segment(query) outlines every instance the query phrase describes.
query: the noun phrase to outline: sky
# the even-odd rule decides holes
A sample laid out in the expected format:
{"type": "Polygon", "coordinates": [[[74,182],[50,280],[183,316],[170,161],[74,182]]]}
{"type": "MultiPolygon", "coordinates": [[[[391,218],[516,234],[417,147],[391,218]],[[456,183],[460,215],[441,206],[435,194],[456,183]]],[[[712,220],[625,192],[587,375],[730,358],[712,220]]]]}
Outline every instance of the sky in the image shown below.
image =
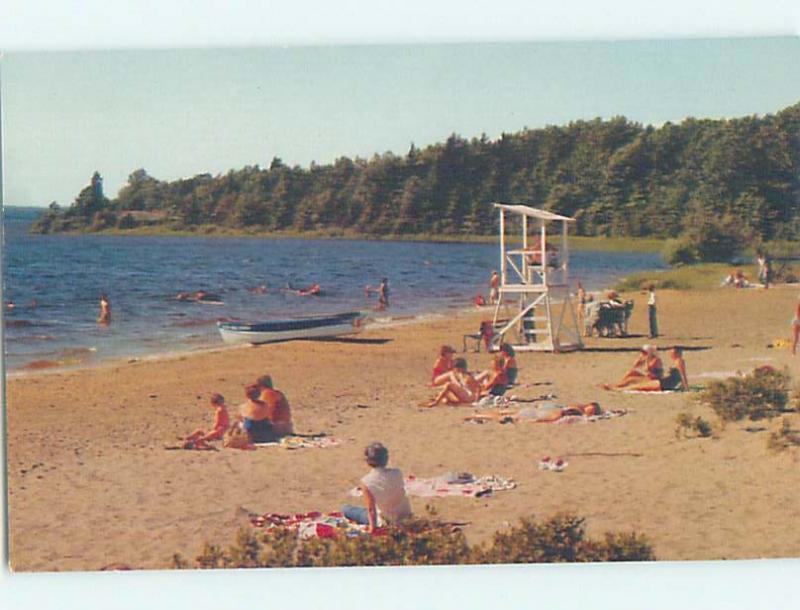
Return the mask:
{"type": "MultiPolygon", "coordinates": [[[[27,204],[72,199],[97,165],[111,184],[141,165],[160,178],[170,178],[169,172],[223,171],[238,164],[262,162],[275,154],[302,162],[303,149],[282,151],[284,141],[261,126],[275,146],[261,146],[256,158],[209,158],[219,166],[195,168],[208,162],[209,153],[194,158],[199,137],[187,126],[183,132],[193,146],[160,137],[154,126],[132,127],[133,119],[162,114],[162,123],[186,121],[180,112],[164,102],[132,104],[134,117],[117,118],[111,110],[128,102],[125,95],[100,114],[108,117],[100,127],[79,109],[93,98],[69,88],[66,67],[48,72],[30,67],[38,76],[32,84],[18,69],[14,79],[33,87],[11,103],[6,75],[27,58],[17,53],[35,50],[259,46],[264,47],[437,42],[654,39],[800,35],[800,3],[795,0],[560,0],[554,3],[525,0],[300,0],[289,2],[257,0],[3,0],[0,4],[0,49],[6,53],[1,65],[6,193],[27,204]],[[117,152],[125,139],[150,141],[150,147],[126,154],[117,152]],[[73,101],[71,110],[60,103],[36,98],[64,96],[73,101]],[[42,87],[41,78],[54,80],[49,92],[41,94],[42,87]],[[84,161],[87,148],[94,147],[96,160],[84,161]],[[167,166],[189,158],[193,167],[167,166]],[[108,158],[114,158],[117,169],[100,165],[108,158]],[[105,130],[112,135],[97,143],[105,130]]],[[[516,607],[671,610],[675,608],[762,609],[798,607],[799,560],[661,563],[650,565],[514,566],[467,568],[163,573],[107,573],[12,575],[0,568],[0,607],[15,610],[141,608],[260,608],[266,604],[298,608],[459,608],[516,607]]],[[[714,94],[683,96],[684,84],[627,81],[627,92],[614,98],[625,107],[606,110],[650,123],[665,119],[635,115],[625,103],[637,99],[640,112],[656,108],[670,120],[686,114],[773,112],[797,98],[796,74],[785,72],[795,59],[783,57],[773,67],[749,54],[744,63],[761,61],[741,78],[737,67],[730,78],[715,78],[726,57],[721,51],[716,64],[701,71],[692,91],[703,91],[705,82],[715,82],[714,94]],[[659,98],[705,100],[717,108],[684,109],[673,116],[659,98]],[[776,76],[766,86],[764,80],[778,64],[786,79],[776,76]],[[659,94],[640,100],[655,85],[659,94]]],[[[373,141],[371,133],[347,133],[353,141],[329,154],[371,154],[356,150],[361,140],[369,150],[424,144],[425,133],[434,140],[447,133],[453,113],[416,102],[426,118],[413,133],[397,134],[398,143],[373,141]]],[[[566,103],[584,104],[590,116],[607,112],[588,106],[599,98],[586,87],[563,93],[540,121],[560,123],[559,108],[566,103]]],[[[468,136],[475,130],[512,129],[496,104],[484,102],[492,113],[492,124],[451,127],[468,136]]],[[[527,108],[537,108],[551,99],[551,83],[536,79],[531,87],[538,96],[527,108]]],[[[178,87],[140,75],[152,100],[178,87]]],[[[698,53],[683,58],[683,73],[690,77],[706,57],[698,53]]],[[[286,125],[296,110],[292,104],[273,124],[286,125]]],[[[644,54],[654,66],[667,61],[668,54],[644,54]]],[[[226,99],[212,84],[203,93],[214,100],[226,99]]],[[[641,56],[629,53],[626,70],[634,70],[641,56]]],[[[537,118],[526,114],[518,123],[535,128],[537,118]]],[[[227,139],[214,134],[212,144],[220,152],[227,139]]],[[[506,74],[504,62],[484,71],[506,74]]],[[[308,155],[325,162],[321,147],[308,155]]],[[[150,65],[155,74],[161,73],[160,59],[150,65]]],[[[522,97],[510,85],[507,98],[522,97]]],[[[39,56],[44,66],[58,56],[39,56]]],[[[470,85],[470,60],[463,60],[470,85]]],[[[784,42],[796,55],[797,43],[784,42]]],[[[330,105],[325,97],[319,105],[327,111],[330,105]]],[[[616,63],[603,73],[619,72],[616,63]]],[[[119,79],[128,72],[120,64],[119,79]]],[[[458,97],[451,107],[465,102],[458,97]]]]}
{"type": "Polygon", "coordinates": [[[505,133],[588,118],[622,116],[649,125],[687,118],[722,118],[773,113],[800,100],[800,37],[745,38],[638,41],[501,42],[326,46],[267,46],[246,48],[48,51],[12,50],[5,52],[1,67],[5,162],[5,191],[7,204],[45,206],[54,201],[68,206],[96,170],[103,176],[107,195],[114,196],[133,171],[142,167],[157,179],[170,180],[208,172],[215,175],[248,165],[267,167],[276,155],[290,165],[328,164],[340,156],[367,158],[388,151],[404,155],[412,142],[418,147],[441,142],[454,132],[468,138],[486,134],[491,140],[505,133]]]}

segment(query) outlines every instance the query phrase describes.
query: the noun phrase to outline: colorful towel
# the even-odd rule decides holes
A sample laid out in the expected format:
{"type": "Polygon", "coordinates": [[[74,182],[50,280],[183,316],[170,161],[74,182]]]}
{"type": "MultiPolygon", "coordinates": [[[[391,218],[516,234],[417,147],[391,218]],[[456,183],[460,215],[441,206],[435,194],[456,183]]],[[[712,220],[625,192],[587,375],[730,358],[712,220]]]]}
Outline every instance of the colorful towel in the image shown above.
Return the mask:
{"type": "Polygon", "coordinates": [[[289,436],[283,437],[278,441],[254,444],[257,448],[268,447],[280,447],[290,450],[305,448],[326,448],[340,445],[341,441],[333,437],[322,435],[316,436],[289,436]]]}
{"type": "MultiPolygon", "coordinates": [[[[358,524],[347,519],[339,512],[324,513],[317,511],[312,511],[307,513],[293,514],[266,513],[262,515],[250,515],[250,522],[255,527],[269,530],[276,529],[284,529],[296,532],[299,538],[303,539],[318,538],[332,538],[340,536],[353,537],[367,534],[367,526],[358,524]]],[[[374,534],[379,534],[381,530],[377,530],[374,534]]]]}
{"type": "MultiPolygon", "coordinates": [[[[505,478],[494,475],[488,475],[476,478],[471,473],[448,473],[437,477],[429,478],[419,478],[413,475],[405,476],[405,490],[407,495],[419,497],[446,497],[450,496],[471,497],[484,497],[498,491],[514,489],[517,484],[510,478],[505,478]]],[[[351,496],[362,496],[361,488],[357,487],[350,491],[351,496]]]]}
{"type": "MultiPolygon", "coordinates": [[[[277,530],[281,529],[295,532],[300,539],[348,537],[367,536],[385,536],[388,532],[387,528],[377,528],[370,533],[367,530],[368,526],[359,524],[347,519],[339,512],[332,512],[324,513],[317,511],[312,511],[307,513],[293,514],[266,513],[262,515],[249,514],[250,523],[254,527],[269,530],[277,530]]],[[[411,535],[424,533],[432,528],[437,529],[441,528],[451,533],[459,531],[470,522],[437,522],[429,525],[425,524],[419,525],[406,530],[411,535]]]]}

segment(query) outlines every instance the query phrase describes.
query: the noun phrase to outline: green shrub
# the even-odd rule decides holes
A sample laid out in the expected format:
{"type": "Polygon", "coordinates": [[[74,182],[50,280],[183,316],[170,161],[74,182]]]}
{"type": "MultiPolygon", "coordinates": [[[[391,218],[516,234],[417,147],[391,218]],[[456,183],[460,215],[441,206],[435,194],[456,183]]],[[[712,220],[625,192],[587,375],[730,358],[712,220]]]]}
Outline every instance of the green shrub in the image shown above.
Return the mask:
{"type": "Polygon", "coordinates": [[[789,397],[789,377],[787,373],[768,366],[756,368],[751,374],[709,383],[707,387],[698,397],[700,401],[710,406],[723,421],[735,421],[747,418],[753,420],[776,417],[785,410],[789,397]]]}
{"type": "Polygon", "coordinates": [[[696,260],[700,262],[728,262],[743,248],[743,237],[736,222],[706,221],[692,227],[686,232],[684,238],[688,246],[696,252],[696,260]]]}
{"type": "MultiPolygon", "coordinates": [[[[260,531],[242,530],[238,532],[235,543],[225,551],[217,546],[206,543],[194,563],[201,568],[377,566],[495,563],[535,563],[625,561],[648,561],[656,559],[646,537],[633,533],[606,533],[600,541],[586,538],[583,518],[568,514],[559,514],[540,524],[531,518],[521,520],[518,526],[496,533],[491,544],[469,547],[463,532],[430,519],[416,519],[402,528],[387,528],[385,535],[347,537],[299,539],[295,533],[282,529],[260,531]]],[[[181,569],[188,567],[188,563],[179,553],[172,557],[172,566],[181,569]]]]}
{"type": "Polygon", "coordinates": [[[768,449],[778,452],[793,447],[800,446],[800,433],[792,428],[788,419],[783,418],[780,429],[776,432],[771,433],[767,441],[767,445],[768,449]]]}
{"type": "Polygon", "coordinates": [[[128,213],[122,215],[117,222],[117,228],[124,230],[132,229],[136,227],[138,223],[135,219],[132,214],[128,213]]]}
{"type": "Polygon", "coordinates": [[[698,437],[706,438],[712,435],[712,428],[710,424],[700,416],[694,417],[689,412],[682,412],[677,416],[675,434],[678,438],[682,437],[687,438],[692,434],[698,437]]]}
{"type": "Polygon", "coordinates": [[[673,266],[691,264],[696,263],[699,259],[699,254],[697,248],[690,242],[688,238],[684,237],[685,238],[673,239],[667,241],[662,251],[662,259],[669,265],[673,266]]]}

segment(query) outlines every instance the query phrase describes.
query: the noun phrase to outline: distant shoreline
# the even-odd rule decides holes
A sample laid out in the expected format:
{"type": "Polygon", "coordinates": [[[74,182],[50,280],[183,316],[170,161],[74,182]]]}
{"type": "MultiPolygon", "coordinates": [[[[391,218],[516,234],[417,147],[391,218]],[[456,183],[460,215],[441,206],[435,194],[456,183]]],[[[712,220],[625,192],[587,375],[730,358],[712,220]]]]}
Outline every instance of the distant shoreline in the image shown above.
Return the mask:
{"type": "MultiPolygon", "coordinates": [[[[274,231],[268,232],[246,231],[202,225],[195,230],[180,229],[176,230],[152,227],[142,227],[127,230],[111,229],[100,231],[68,231],[47,234],[73,236],[99,235],[124,237],[133,236],[203,237],[212,238],[296,239],[317,240],[349,240],[442,243],[468,243],[489,244],[497,242],[497,236],[482,235],[472,236],[459,236],[424,234],[389,234],[381,235],[360,233],[348,230],[308,231],[274,231]]],[[[661,252],[666,240],[651,238],[570,236],[569,241],[570,249],[577,250],[615,252],[661,252]]],[[[554,237],[553,242],[560,243],[560,237],[554,237]]],[[[519,240],[510,239],[511,244],[519,240]]]]}

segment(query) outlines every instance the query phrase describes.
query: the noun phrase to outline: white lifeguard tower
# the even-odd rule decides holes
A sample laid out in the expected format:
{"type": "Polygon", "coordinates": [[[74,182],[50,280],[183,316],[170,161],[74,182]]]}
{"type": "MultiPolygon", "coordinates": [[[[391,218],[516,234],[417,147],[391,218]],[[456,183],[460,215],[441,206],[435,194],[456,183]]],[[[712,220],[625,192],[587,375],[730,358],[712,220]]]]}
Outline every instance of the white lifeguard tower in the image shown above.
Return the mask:
{"type": "Polygon", "coordinates": [[[543,210],[518,204],[492,203],[499,210],[500,272],[499,296],[495,308],[493,321],[495,329],[492,345],[493,350],[502,342],[512,345],[516,350],[561,352],[582,349],[583,345],[569,287],[569,267],[568,224],[574,219],[543,210]],[[560,253],[548,240],[548,225],[561,222],[561,236],[560,253]],[[509,244],[508,234],[516,228],[521,229],[521,244],[509,244]],[[513,312],[502,322],[501,313],[511,307],[513,312]]]}

